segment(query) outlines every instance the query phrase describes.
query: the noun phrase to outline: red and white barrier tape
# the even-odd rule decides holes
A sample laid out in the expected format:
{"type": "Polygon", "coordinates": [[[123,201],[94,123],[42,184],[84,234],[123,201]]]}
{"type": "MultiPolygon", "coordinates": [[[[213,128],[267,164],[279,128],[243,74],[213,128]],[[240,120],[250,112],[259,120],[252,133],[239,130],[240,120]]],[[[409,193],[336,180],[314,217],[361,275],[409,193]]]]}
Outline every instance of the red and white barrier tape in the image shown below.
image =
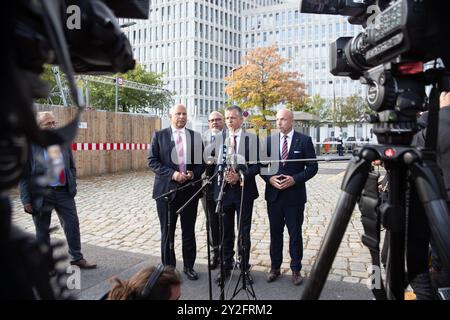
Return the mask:
{"type": "Polygon", "coordinates": [[[150,148],[150,144],[132,143],[73,143],[72,146],[72,150],[74,151],[97,150],[147,150],[150,148]]]}

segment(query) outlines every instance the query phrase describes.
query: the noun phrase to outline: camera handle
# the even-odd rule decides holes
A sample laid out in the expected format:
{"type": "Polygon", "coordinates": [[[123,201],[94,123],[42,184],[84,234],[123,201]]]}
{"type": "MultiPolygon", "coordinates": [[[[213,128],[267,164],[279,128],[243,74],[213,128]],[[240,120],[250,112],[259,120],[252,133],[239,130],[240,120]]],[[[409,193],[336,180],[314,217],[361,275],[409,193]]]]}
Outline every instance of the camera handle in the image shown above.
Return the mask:
{"type": "Polygon", "coordinates": [[[446,268],[450,268],[450,216],[446,201],[447,197],[443,185],[442,178],[439,174],[438,168],[433,159],[432,152],[409,147],[395,146],[396,155],[389,159],[384,155],[388,145],[368,145],[360,149],[347,168],[342,185],[342,191],[323,241],[322,245],[312,269],[301,298],[307,300],[318,299],[322,290],[357,201],[366,183],[371,166],[371,162],[378,159],[384,159],[390,175],[389,185],[392,192],[389,196],[390,214],[390,233],[389,254],[387,268],[387,299],[404,299],[404,285],[405,265],[404,261],[405,239],[404,223],[405,219],[405,205],[402,193],[406,184],[406,171],[410,172],[420,200],[425,210],[432,237],[436,243],[439,254],[446,268]]]}

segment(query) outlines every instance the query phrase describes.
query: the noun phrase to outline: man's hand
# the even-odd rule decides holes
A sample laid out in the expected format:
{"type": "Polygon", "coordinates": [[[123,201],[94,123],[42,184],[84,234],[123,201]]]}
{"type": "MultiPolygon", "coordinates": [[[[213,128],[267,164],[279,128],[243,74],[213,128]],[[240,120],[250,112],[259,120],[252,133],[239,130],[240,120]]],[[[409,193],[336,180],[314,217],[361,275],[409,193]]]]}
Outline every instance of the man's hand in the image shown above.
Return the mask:
{"type": "Polygon", "coordinates": [[[375,166],[381,166],[382,164],[381,160],[374,160],[373,162],[372,160],[372,165],[375,166]]]}
{"type": "Polygon", "coordinates": [[[187,175],[183,173],[181,173],[177,171],[175,171],[172,177],[172,179],[181,184],[186,182],[187,178],[187,175]]]}
{"type": "Polygon", "coordinates": [[[182,173],[185,175],[187,181],[188,180],[192,180],[194,178],[193,173],[192,171],[187,171],[187,172],[186,174],[182,173]]]}
{"type": "Polygon", "coordinates": [[[272,176],[269,180],[270,184],[277,189],[281,190],[281,181],[279,179],[280,175],[274,175],[276,176],[272,176]]]}
{"type": "Polygon", "coordinates": [[[294,184],[295,186],[295,181],[293,177],[291,176],[281,175],[285,178],[280,182],[281,188],[279,189],[283,190],[292,187],[294,184]]]}
{"type": "Polygon", "coordinates": [[[236,184],[239,180],[239,175],[233,170],[228,170],[226,173],[225,179],[227,182],[228,183],[232,185],[236,184]]]}
{"type": "Polygon", "coordinates": [[[443,91],[440,95],[440,107],[446,107],[450,106],[450,92],[443,91]]]}
{"type": "Polygon", "coordinates": [[[24,204],[24,211],[27,213],[31,214],[33,213],[33,209],[31,204],[29,202],[28,204],[24,204]]]}

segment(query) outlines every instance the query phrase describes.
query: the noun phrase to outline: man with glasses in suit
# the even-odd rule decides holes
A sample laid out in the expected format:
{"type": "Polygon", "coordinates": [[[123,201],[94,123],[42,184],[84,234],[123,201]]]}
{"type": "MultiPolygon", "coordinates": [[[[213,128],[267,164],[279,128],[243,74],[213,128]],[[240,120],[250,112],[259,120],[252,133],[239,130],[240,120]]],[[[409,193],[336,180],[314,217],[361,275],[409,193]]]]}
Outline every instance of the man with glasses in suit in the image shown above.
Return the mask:
{"type": "MultiPolygon", "coordinates": [[[[212,247],[213,257],[210,266],[211,271],[212,270],[216,269],[220,261],[219,250],[220,241],[219,228],[219,217],[215,214],[216,204],[214,197],[214,190],[213,185],[217,184],[217,179],[214,179],[211,185],[205,190],[207,190],[202,198],[202,205],[205,212],[208,216],[210,239],[209,245],[212,247]]],[[[216,136],[220,138],[224,141],[226,134],[226,130],[224,130],[224,117],[219,111],[213,111],[209,116],[208,123],[210,128],[203,135],[203,142],[206,150],[215,143],[216,136]]],[[[213,148],[211,156],[215,156],[213,148]]],[[[212,164],[211,167],[213,169],[212,164]]]]}

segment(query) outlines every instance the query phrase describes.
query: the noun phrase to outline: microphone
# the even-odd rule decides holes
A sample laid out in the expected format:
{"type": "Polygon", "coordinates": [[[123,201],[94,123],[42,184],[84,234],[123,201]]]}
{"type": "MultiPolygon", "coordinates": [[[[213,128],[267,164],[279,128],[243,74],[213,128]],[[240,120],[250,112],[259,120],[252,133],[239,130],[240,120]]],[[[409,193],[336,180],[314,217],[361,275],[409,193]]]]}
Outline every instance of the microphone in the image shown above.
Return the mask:
{"type": "Polygon", "coordinates": [[[245,157],[239,154],[233,154],[229,156],[229,162],[230,166],[233,170],[239,174],[241,183],[241,187],[242,187],[245,180],[244,179],[244,172],[248,169],[248,165],[246,163],[245,157]]]}
{"type": "Polygon", "coordinates": [[[207,159],[206,163],[206,167],[205,172],[206,177],[211,177],[214,173],[215,165],[215,161],[214,157],[210,156],[207,159]]]}
{"type": "Polygon", "coordinates": [[[220,186],[222,181],[223,176],[223,172],[225,168],[226,164],[227,154],[227,150],[228,148],[226,144],[223,144],[220,149],[219,152],[218,159],[217,157],[218,165],[218,186],[220,186]]]}
{"type": "Polygon", "coordinates": [[[246,163],[245,157],[239,154],[233,154],[229,156],[228,162],[234,171],[239,173],[241,177],[242,178],[245,171],[247,171],[248,167],[248,166],[246,163]]]}

